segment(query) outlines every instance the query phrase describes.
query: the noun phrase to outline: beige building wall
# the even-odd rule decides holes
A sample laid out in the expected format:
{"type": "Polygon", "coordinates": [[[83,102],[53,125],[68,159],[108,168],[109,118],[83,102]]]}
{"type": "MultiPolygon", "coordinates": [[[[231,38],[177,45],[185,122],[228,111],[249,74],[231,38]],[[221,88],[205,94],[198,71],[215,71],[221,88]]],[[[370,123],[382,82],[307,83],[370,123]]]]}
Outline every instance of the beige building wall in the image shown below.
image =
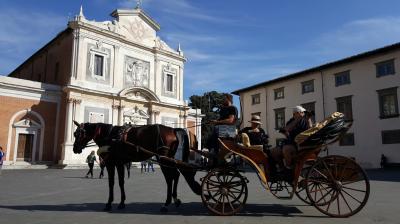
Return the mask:
{"type": "MultiPolygon", "coordinates": [[[[400,144],[382,144],[382,130],[400,130],[400,117],[380,119],[380,108],[377,90],[397,87],[397,98],[399,102],[400,96],[400,49],[387,48],[387,50],[371,53],[363,57],[353,58],[349,60],[344,59],[335,64],[335,62],[274,80],[233,92],[240,95],[243,111],[243,122],[242,127],[247,126],[252,113],[261,112],[262,126],[268,133],[270,137],[270,144],[275,146],[276,140],[284,137],[275,128],[275,109],[285,108],[285,120],[288,121],[292,116],[292,108],[297,105],[315,102],[316,121],[320,121],[327,116],[337,110],[337,97],[351,96],[352,102],[353,125],[349,132],[354,134],[354,146],[341,146],[337,143],[328,146],[328,153],[354,157],[363,167],[370,168],[379,167],[381,154],[385,155],[389,162],[400,163],[400,144]],[[395,74],[377,77],[376,63],[394,59],[395,69],[395,74]],[[345,71],[350,71],[350,84],[335,86],[335,74],[345,71]],[[314,79],[314,92],[302,94],[302,82],[314,79]],[[275,99],[273,90],[284,87],[284,99],[275,99]],[[252,106],[252,98],[253,94],[260,94],[260,103],[252,106]]],[[[326,151],[321,154],[326,156],[326,151]]]]}

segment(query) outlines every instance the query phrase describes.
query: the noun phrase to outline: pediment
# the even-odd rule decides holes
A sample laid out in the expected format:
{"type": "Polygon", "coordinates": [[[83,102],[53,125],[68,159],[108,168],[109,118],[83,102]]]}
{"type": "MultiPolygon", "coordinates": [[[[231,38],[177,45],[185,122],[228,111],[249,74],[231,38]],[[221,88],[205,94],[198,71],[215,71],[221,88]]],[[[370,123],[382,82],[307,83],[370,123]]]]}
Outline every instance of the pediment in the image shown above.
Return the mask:
{"type": "Polygon", "coordinates": [[[13,124],[14,127],[27,128],[37,128],[37,129],[41,128],[41,125],[38,123],[30,119],[24,119],[22,120],[21,120],[13,124]]]}
{"type": "Polygon", "coordinates": [[[135,100],[144,101],[148,102],[151,101],[160,102],[160,100],[156,94],[152,91],[147,88],[143,87],[129,87],[131,88],[127,88],[121,91],[119,94],[120,97],[124,97],[128,99],[135,100]]]}

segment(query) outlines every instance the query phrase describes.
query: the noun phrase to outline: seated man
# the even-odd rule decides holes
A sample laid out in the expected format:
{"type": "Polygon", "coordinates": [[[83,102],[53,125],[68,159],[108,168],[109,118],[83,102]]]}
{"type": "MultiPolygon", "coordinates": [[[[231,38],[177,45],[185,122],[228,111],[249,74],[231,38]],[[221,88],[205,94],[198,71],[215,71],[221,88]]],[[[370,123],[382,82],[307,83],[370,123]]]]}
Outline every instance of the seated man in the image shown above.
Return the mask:
{"type": "Polygon", "coordinates": [[[284,141],[282,147],[278,146],[272,150],[271,154],[274,160],[281,163],[281,167],[289,171],[287,176],[289,181],[292,178],[293,174],[292,170],[294,165],[292,161],[294,156],[296,155],[297,147],[295,140],[296,135],[312,127],[311,117],[305,115],[306,110],[302,106],[297,106],[293,108],[293,117],[287,122],[285,127],[278,130],[288,138],[284,141]]]}
{"type": "Polygon", "coordinates": [[[246,127],[239,131],[239,136],[241,136],[243,145],[247,147],[256,145],[260,145],[261,147],[261,151],[264,147],[263,146],[268,144],[268,136],[265,132],[260,126],[262,124],[260,120],[260,116],[256,115],[253,115],[250,121],[251,125],[250,127],[246,127]]]}

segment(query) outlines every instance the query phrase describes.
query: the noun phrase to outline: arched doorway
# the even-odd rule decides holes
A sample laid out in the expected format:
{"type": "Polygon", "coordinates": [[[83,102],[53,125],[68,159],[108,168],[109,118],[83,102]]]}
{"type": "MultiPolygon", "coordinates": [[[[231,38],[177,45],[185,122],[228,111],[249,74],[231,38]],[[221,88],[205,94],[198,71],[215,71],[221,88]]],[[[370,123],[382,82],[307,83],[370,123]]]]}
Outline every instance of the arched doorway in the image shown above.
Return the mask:
{"type": "Polygon", "coordinates": [[[12,117],[10,121],[11,127],[10,126],[9,136],[14,136],[12,149],[10,153],[12,157],[8,159],[15,163],[34,163],[38,161],[42,160],[43,147],[44,131],[45,124],[43,118],[37,113],[28,109],[18,112],[12,117]]]}

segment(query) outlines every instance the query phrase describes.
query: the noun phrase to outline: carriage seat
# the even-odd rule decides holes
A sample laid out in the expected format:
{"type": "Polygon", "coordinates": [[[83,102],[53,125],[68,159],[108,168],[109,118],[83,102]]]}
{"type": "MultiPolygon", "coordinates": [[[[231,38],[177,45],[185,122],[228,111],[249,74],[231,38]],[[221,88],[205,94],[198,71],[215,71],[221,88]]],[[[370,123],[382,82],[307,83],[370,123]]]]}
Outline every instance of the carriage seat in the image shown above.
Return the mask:
{"type": "Polygon", "coordinates": [[[340,138],[342,134],[348,131],[351,126],[351,122],[346,123],[344,118],[344,114],[337,112],[335,112],[322,121],[315,124],[315,126],[299,134],[295,137],[295,141],[300,148],[312,148],[324,144],[328,142],[328,144],[332,143],[340,138]]]}
{"type": "Polygon", "coordinates": [[[251,145],[250,142],[249,136],[245,133],[241,133],[241,136],[238,136],[241,138],[242,144],[243,146],[248,148],[250,149],[261,150],[262,152],[263,148],[263,145],[251,145]]]}

